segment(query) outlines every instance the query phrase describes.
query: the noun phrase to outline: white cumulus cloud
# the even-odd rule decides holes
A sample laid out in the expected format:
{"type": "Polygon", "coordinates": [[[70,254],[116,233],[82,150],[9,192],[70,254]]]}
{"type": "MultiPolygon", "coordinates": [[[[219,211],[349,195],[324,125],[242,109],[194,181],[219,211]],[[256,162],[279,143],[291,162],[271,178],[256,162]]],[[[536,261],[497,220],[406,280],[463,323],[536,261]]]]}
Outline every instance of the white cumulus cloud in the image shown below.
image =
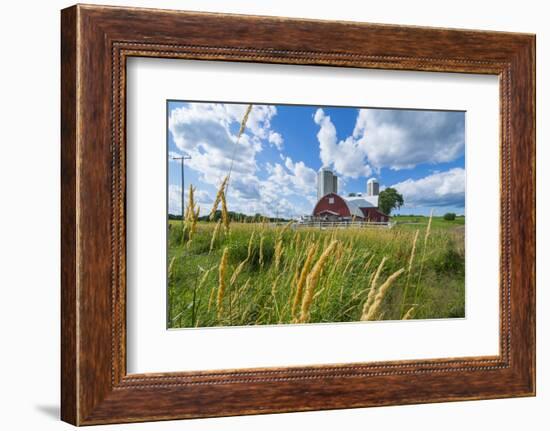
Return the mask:
{"type": "Polygon", "coordinates": [[[338,142],[336,129],[329,115],[328,117],[320,107],[315,113],[314,120],[320,127],[317,137],[319,142],[320,156],[322,162],[324,166],[331,166],[339,175],[354,178],[362,177],[371,175],[372,169],[368,164],[366,159],[367,155],[366,151],[360,143],[352,136],[338,142]]]}
{"type": "Polygon", "coordinates": [[[438,172],[417,180],[409,179],[391,186],[404,196],[404,206],[409,207],[422,206],[427,207],[431,206],[440,207],[464,207],[465,201],[465,170],[461,168],[455,168],[444,172],[438,172]]]}
{"type": "Polygon", "coordinates": [[[280,133],[272,131],[269,132],[268,140],[271,144],[275,145],[280,152],[283,148],[283,142],[284,142],[283,138],[280,133]]]}
{"type": "Polygon", "coordinates": [[[269,177],[265,182],[268,187],[281,190],[286,194],[295,194],[299,196],[304,196],[310,194],[314,194],[316,190],[316,172],[305,164],[303,161],[294,162],[290,157],[286,157],[284,165],[277,163],[267,163],[266,167],[269,177]]]}
{"type": "Polygon", "coordinates": [[[396,170],[406,168],[413,168],[417,165],[424,163],[433,164],[452,161],[463,155],[465,142],[464,135],[465,122],[464,112],[422,111],[391,109],[360,109],[356,121],[353,137],[367,156],[369,163],[377,169],[387,167],[396,170]]]}
{"type": "Polygon", "coordinates": [[[257,169],[256,156],[261,150],[261,139],[265,139],[269,135],[271,118],[276,114],[276,107],[257,105],[253,107],[248,120],[245,132],[237,142],[236,132],[248,105],[203,103],[190,103],[171,110],[169,118],[169,130],[178,149],[182,152],[191,156],[191,159],[186,161],[186,165],[200,173],[202,181],[216,186],[232,166],[232,171],[243,177],[253,177],[257,169]]]}
{"type": "Polygon", "coordinates": [[[322,109],[317,109],[313,119],[320,127],[317,137],[319,142],[320,158],[324,165],[333,167],[341,176],[354,178],[371,175],[373,168],[378,172],[382,167],[397,170],[411,168],[423,163],[434,164],[452,161],[464,155],[464,135],[465,119],[463,112],[453,112],[388,109],[372,109],[359,109],[353,133],[344,139],[338,140],[336,128],[331,119],[322,109]]]}

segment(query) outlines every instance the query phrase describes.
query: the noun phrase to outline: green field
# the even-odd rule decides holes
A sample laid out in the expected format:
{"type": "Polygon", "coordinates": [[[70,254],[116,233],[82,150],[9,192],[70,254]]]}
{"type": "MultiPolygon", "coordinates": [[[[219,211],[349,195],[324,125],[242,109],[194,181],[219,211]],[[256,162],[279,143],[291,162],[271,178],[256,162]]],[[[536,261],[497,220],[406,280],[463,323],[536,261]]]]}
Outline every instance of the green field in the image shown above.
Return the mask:
{"type": "Polygon", "coordinates": [[[397,223],[392,229],[376,228],[318,229],[260,223],[230,223],[228,232],[219,224],[215,237],[216,222],[198,221],[189,240],[189,228],[184,229],[181,221],[170,219],[168,241],[168,326],[172,328],[296,323],[345,322],[364,320],[394,320],[406,318],[422,319],[464,317],[465,304],[464,271],[464,216],[451,221],[418,216],[401,216],[392,218],[397,223]]]}
{"type": "MultiPolygon", "coordinates": [[[[424,228],[428,225],[429,217],[425,216],[413,216],[409,215],[403,216],[400,215],[392,217],[392,221],[394,221],[399,227],[409,229],[413,229],[424,228]]],[[[448,229],[454,227],[460,227],[465,225],[465,216],[457,216],[455,220],[450,221],[448,220],[444,220],[443,217],[437,217],[433,216],[432,221],[431,228],[440,229],[448,229]]]]}

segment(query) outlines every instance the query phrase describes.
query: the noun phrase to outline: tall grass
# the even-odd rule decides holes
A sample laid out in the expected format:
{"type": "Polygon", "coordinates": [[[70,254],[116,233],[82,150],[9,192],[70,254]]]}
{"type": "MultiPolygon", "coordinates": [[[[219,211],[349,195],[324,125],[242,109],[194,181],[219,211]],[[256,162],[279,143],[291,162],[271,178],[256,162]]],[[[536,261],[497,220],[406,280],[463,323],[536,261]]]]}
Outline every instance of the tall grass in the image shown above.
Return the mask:
{"type": "Polygon", "coordinates": [[[175,327],[340,322],[391,319],[464,317],[464,230],[437,228],[427,224],[415,230],[397,227],[390,229],[369,229],[353,228],[337,230],[325,230],[275,226],[268,223],[240,223],[230,220],[230,235],[224,233],[223,222],[197,222],[192,241],[184,244],[180,242],[182,228],[180,223],[173,222],[169,234],[169,326],[175,327]]]}

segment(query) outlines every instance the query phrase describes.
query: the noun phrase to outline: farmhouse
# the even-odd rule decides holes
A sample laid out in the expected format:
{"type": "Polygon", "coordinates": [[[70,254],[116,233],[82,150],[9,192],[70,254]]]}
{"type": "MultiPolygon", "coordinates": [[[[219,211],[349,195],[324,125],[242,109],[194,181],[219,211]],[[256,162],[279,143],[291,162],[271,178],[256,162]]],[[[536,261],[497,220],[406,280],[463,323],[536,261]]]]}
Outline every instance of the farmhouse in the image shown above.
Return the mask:
{"type": "MultiPolygon", "coordinates": [[[[385,223],[389,222],[390,217],[382,212],[378,209],[379,187],[379,183],[374,179],[370,179],[367,183],[367,191],[365,194],[361,193],[353,193],[345,197],[338,195],[334,187],[325,187],[322,183],[318,184],[318,191],[320,196],[313,210],[312,219],[318,221],[358,221],[381,222],[385,223]]],[[[327,168],[323,168],[318,177],[319,182],[324,180],[328,175],[327,168]]],[[[330,173],[333,177],[333,184],[337,183],[336,177],[330,173]]]]}

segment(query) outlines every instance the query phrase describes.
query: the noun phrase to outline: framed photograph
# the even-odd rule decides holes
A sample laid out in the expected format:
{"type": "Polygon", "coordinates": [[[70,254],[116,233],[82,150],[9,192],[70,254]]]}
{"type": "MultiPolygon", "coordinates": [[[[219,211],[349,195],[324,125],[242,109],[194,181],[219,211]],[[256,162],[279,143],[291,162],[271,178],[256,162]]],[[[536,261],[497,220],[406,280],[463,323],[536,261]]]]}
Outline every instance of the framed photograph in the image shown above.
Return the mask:
{"type": "Polygon", "coordinates": [[[535,35],[80,5],[62,10],[62,185],[62,420],[82,425],[528,396],[535,395],[535,35]]]}

